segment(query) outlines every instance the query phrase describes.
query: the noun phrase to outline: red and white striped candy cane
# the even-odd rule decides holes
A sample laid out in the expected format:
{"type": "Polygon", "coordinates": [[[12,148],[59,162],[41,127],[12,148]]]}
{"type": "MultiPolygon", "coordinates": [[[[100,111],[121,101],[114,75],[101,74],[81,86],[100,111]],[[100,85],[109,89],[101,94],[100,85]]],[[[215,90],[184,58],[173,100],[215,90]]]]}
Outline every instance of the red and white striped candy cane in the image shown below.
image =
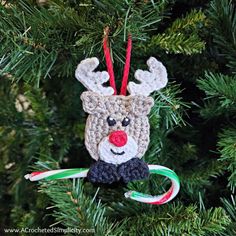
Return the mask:
{"type": "MultiPolygon", "coordinates": [[[[135,191],[129,191],[124,194],[126,198],[129,198],[136,201],[150,204],[154,204],[159,205],[164,204],[172,200],[178,193],[180,188],[180,184],[179,179],[175,172],[168,168],[158,165],[148,165],[150,174],[157,174],[166,177],[170,179],[172,184],[168,191],[162,194],[163,195],[154,196],[142,193],[135,191]]],[[[29,181],[48,180],[64,179],[73,178],[83,178],[87,176],[88,168],[76,168],[72,169],[68,169],[54,170],[38,172],[34,172],[30,174],[25,175],[25,178],[31,180],[29,181]]]]}

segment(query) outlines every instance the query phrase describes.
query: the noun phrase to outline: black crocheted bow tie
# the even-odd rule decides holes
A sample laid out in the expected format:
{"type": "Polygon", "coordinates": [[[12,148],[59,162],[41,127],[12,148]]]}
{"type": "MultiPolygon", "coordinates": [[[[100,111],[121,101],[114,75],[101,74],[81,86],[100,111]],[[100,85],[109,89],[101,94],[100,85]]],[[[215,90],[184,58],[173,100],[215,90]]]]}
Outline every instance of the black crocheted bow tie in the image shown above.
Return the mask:
{"type": "Polygon", "coordinates": [[[131,181],[144,179],[148,177],[149,176],[149,172],[148,165],[142,160],[138,158],[133,158],[128,161],[124,163],[117,165],[105,162],[101,160],[98,161],[91,166],[87,175],[87,177],[90,182],[97,183],[101,183],[110,184],[114,182],[122,181],[125,183],[127,183],[131,181]]]}

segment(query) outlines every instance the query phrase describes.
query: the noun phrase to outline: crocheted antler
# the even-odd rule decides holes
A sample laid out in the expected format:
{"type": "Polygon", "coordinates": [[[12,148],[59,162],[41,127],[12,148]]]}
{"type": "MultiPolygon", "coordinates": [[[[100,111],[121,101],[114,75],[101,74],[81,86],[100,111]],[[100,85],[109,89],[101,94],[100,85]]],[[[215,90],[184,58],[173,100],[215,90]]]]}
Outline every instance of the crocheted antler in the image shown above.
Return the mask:
{"type": "Polygon", "coordinates": [[[90,91],[96,92],[97,93],[101,95],[113,95],[115,90],[111,87],[104,87],[103,84],[109,80],[109,76],[108,72],[104,71],[100,72],[94,72],[94,71],[97,67],[99,64],[99,60],[95,57],[91,58],[89,58],[82,61],[81,62],[77,67],[76,71],[75,72],[75,77],[90,91]]]}
{"type": "Polygon", "coordinates": [[[141,82],[140,84],[137,84],[133,82],[129,82],[128,86],[128,90],[131,96],[132,95],[141,95],[148,96],[154,91],[160,90],[161,88],[165,87],[168,81],[167,76],[167,72],[165,67],[163,64],[153,57],[151,57],[147,62],[148,67],[150,71],[137,70],[134,75],[137,80],[141,82]]]}

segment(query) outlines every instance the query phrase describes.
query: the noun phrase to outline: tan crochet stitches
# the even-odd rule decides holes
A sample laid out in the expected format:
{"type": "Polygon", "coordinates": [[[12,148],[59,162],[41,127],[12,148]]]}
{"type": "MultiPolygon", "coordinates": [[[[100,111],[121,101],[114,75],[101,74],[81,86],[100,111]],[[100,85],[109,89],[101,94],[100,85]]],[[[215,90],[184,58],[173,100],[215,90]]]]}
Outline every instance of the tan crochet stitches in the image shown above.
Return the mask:
{"type": "Polygon", "coordinates": [[[131,82],[127,85],[131,96],[116,95],[112,95],[114,91],[112,87],[104,87],[103,83],[108,81],[109,77],[108,72],[93,72],[99,63],[97,58],[89,58],[82,61],[78,66],[76,70],[76,77],[89,91],[82,93],[81,97],[83,104],[83,108],[89,115],[87,119],[85,133],[85,144],[92,158],[96,160],[100,160],[117,165],[126,162],[135,157],[141,158],[147,149],[149,142],[149,122],[147,117],[154,102],[152,98],[148,97],[151,92],[158,90],[166,86],[167,82],[167,73],[165,68],[162,63],[151,57],[147,62],[150,71],[137,70],[135,74],[135,78],[142,83],[138,84],[131,82]],[[119,132],[118,139],[120,138],[119,135],[123,135],[123,144],[114,142],[109,138],[116,133],[117,130],[119,132]],[[127,124],[124,124],[124,120],[129,121],[127,124]],[[108,122],[111,119],[112,124],[108,122]]]}
{"type": "Polygon", "coordinates": [[[141,158],[145,152],[148,146],[149,140],[149,124],[147,116],[150,110],[153,105],[153,100],[151,97],[137,96],[100,96],[99,94],[92,92],[84,92],[81,96],[83,103],[83,108],[89,115],[87,119],[86,125],[85,136],[85,143],[88,150],[90,154],[93,158],[97,160],[99,159],[98,150],[98,146],[104,137],[107,137],[112,131],[119,130],[123,130],[127,133],[128,137],[132,137],[136,142],[138,146],[136,157],[141,158]],[[107,117],[110,116],[116,120],[116,125],[110,127],[107,122],[107,117]],[[122,126],[122,121],[125,117],[129,117],[131,121],[126,127],[122,126]]]}

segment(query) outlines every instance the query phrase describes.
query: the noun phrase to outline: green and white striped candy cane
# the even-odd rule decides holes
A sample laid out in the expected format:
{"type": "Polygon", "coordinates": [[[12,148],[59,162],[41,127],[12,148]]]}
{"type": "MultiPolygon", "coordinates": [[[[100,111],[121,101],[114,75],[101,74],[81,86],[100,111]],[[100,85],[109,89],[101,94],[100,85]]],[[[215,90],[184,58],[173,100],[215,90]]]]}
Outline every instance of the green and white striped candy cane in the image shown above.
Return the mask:
{"type": "MultiPolygon", "coordinates": [[[[170,179],[172,184],[169,190],[163,194],[162,195],[154,196],[142,193],[135,191],[129,191],[124,194],[126,198],[129,198],[136,201],[151,204],[155,204],[159,205],[164,204],[172,200],[178,193],[180,188],[180,184],[179,179],[175,172],[168,168],[158,165],[148,165],[150,174],[156,174],[161,175],[170,179]]],[[[31,180],[29,181],[48,180],[64,179],[73,178],[83,178],[87,176],[88,168],[73,168],[75,169],[70,169],[54,170],[38,172],[34,172],[30,174],[25,175],[25,178],[31,180]]]]}

